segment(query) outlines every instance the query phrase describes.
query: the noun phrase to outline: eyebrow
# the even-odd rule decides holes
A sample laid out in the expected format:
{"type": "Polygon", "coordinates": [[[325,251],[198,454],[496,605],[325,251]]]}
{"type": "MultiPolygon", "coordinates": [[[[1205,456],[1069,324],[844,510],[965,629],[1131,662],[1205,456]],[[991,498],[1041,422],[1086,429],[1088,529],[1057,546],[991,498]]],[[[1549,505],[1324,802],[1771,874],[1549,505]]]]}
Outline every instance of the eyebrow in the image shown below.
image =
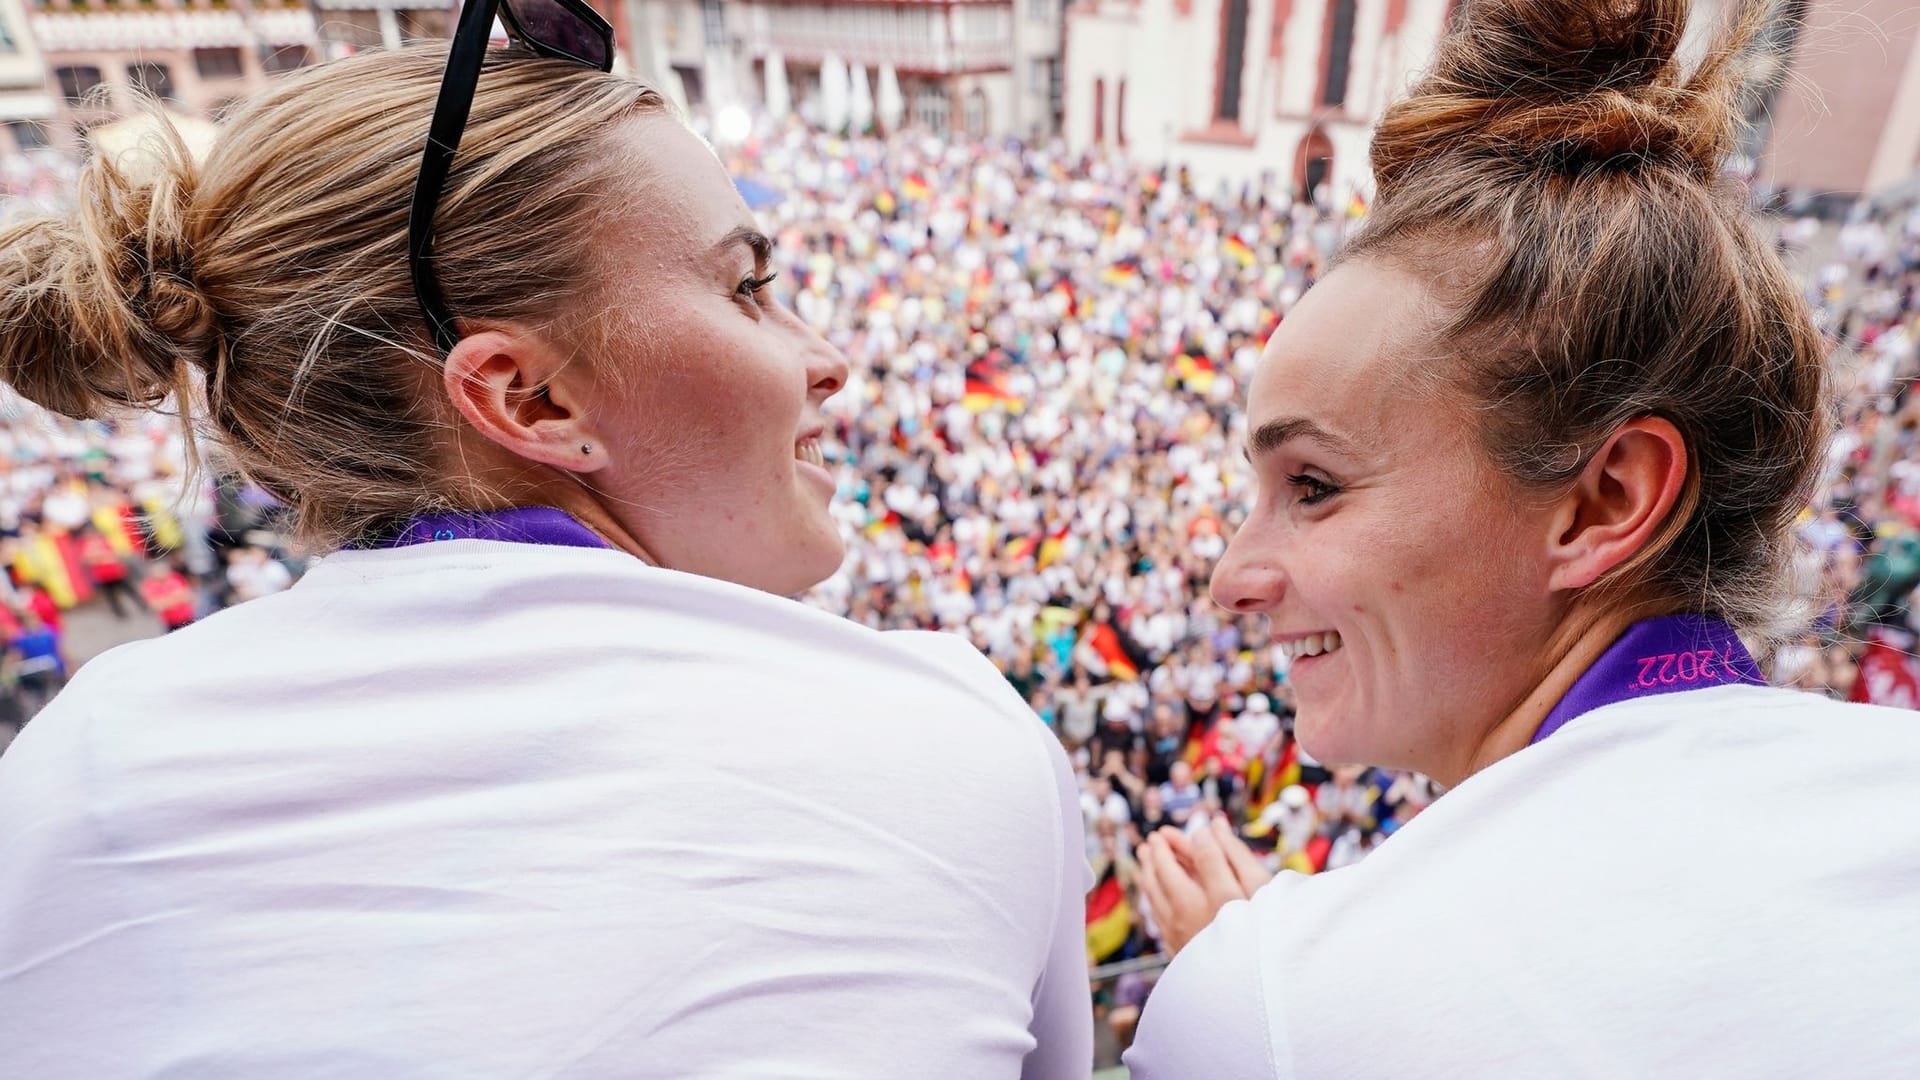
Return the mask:
{"type": "Polygon", "coordinates": [[[1248,440],[1246,454],[1248,458],[1273,452],[1294,439],[1303,439],[1314,442],[1333,452],[1347,456],[1355,456],[1357,448],[1351,441],[1305,418],[1285,418],[1267,421],[1254,430],[1248,440]]]}
{"type": "Polygon", "coordinates": [[[750,249],[757,263],[764,263],[770,259],[773,248],[771,240],[754,226],[742,225],[731,230],[714,245],[712,250],[717,255],[724,254],[728,249],[743,245],[750,249]]]}

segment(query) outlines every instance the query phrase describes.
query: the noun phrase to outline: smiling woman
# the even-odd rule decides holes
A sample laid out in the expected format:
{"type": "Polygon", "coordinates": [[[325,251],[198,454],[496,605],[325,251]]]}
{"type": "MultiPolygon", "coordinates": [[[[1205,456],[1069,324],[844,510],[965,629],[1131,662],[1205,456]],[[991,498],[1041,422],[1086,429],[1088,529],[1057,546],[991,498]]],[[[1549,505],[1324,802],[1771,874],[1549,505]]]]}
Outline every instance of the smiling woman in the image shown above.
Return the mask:
{"type": "Polygon", "coordinates": [[[966,1077],[1085,1077],[1092,1053],[1080,899],[1088,886],[1077,794],[1059,745],[988,662],[955,637],[872,632],[788,600],[839,566],[821,407],[846,379],[845,360],[773,297],[768,244],[713,154],[650,88],[599,69],[592,30],[553,24],[571,6],[502,0],[521,50],[374,52],[299,73],[232,119],[203,167],[174,152],[140,181],[96,160],[84,171],[75,215],[24,220],[0,233],[0,371],[24,396],[77,418],[174,400],[252,477],[292,508],[303,539],[326,555],[297,587],[93,661],[0,764],[0,1076],[48,1080],[159,1076],[895,1076],[907,1060],[966,1077]]]}
{"type": "Polygon", "coordinates": [[[1679,60],[1687,0],[1479,0],[1464,4],[1429,73],[1383,117],[1371,148],[1379,195],[1367,226],[1273,335],[1249,390],[1249,447],[1260,491],[1212,579],[1218,604],[1265,617],[1290,655],[1300,745],[1319,759],[1415,769],[1453,788],[1363,863],[1321,877],[1273,876],[1228,831],[1157,835],[1141,847],[1141,884],[1176,959],[1146,1006],[1130,1061],[1140,1080],[1198,1077],[1899,1075],[1920,1059],[1910,867],[1920,860],[1920,825],[1899,811],[1920,747],[1912,716],[1765,687],[1762,664],[1779,632],[1805,614],[1794,533],[1830,433],[1824,346],[1799,291],[1749,221],[1741,189],[1720,175],[1740,112],[1741,67],[1772,4],[1744,3],[1694,68],[1679,60]]]}

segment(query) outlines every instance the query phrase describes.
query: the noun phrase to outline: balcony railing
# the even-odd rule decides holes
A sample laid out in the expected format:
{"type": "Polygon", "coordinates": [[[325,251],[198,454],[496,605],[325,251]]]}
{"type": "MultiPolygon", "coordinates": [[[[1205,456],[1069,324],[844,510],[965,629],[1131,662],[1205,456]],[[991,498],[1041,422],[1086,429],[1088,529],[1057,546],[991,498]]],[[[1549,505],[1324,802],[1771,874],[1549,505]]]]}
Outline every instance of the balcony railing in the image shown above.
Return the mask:
{"type": "Polygon", "coordinates": [[[275,8],[250,12],[198,10],[161,10],[142,12],[42,12],[31,16],[36,38],[44,52],[164,50],[200,48],[243,47],[259,44],[278,45],[315,44],[318,40],[313,19],[308,10],[275,8]]]}

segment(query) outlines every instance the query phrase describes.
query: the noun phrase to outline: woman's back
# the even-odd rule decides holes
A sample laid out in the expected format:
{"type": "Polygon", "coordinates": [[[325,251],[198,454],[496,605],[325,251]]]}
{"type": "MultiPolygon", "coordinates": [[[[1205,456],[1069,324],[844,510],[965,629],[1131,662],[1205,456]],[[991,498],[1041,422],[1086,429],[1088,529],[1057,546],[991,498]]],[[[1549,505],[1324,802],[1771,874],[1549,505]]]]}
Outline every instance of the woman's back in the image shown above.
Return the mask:
{"type": "Polygon", "coordinates": [[[502,1076],[739,1077],[1016,1076],[1041,1035],[1028,1076],[1083,1073],[1089,1048],[1078,898],[1087,886],[1069,774],[1059,748],[990,667],[955,638],[876,634],[784,600],[596,550],[457,541],[327,558],[295,589],[97,660],[0,764],[0,1074],[23,1076],[502,1076]]]}
{"type": "Polygon", "coordinates": [[[1317,877],[1282,876],[1245,903],[1231,905],[1179,958],[1147,1012],[1131,1064],[1150,1077],[1204,1075],[1220,1061],[1239,1063],[1235,1076],[1907,1076],[1920,1058],[1920,1032],[1901,1018],[1920,1010],[1920,984],[1911,977],[1920,919],[1913,897],[1920,852],[1920,819],[1896,812],[1920,763],[1920,733],[1911,714],[1776,689],[1729,687],[1618,704],[1584,715],[1556,735],[1469,778],[1356,867],[1317,877]]]}

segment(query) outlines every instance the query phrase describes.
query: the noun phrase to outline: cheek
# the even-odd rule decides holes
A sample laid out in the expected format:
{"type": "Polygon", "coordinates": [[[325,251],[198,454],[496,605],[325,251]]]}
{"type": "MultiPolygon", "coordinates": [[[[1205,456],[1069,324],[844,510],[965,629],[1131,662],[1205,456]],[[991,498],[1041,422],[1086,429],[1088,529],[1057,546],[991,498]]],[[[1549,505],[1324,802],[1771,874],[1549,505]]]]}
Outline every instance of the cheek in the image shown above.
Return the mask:
{"type": "Polygon", "coordinates": [[[656,335],[650,355],[635,358],[634,374],[609,411],[606,424],[629,449],[628,461],[651,485],[677,491],[693,485],[710,492],[721,486],[737,489],[773,477],[790,453],[804,400],[804,390],[790,373],[771,365],[759,335],[731,329],[717,333],[711,324],[669,328],[656,335]]]}
{"type": "Polygon", "coordinates": [[[1537,571],[1541,548],[1526,544],[1527,523],[1517,519],[1510,505],[1465,499],[1443,513],[1404,523],[1382,547],[1378,588],[1372,594],[1386,607],[1392,672],[1399,673],[1410,707],[1422,702],[1461,717],[1496,684],[1500,659],[1525,655],[1537,641],[1542,593],[1537,571]]]}

